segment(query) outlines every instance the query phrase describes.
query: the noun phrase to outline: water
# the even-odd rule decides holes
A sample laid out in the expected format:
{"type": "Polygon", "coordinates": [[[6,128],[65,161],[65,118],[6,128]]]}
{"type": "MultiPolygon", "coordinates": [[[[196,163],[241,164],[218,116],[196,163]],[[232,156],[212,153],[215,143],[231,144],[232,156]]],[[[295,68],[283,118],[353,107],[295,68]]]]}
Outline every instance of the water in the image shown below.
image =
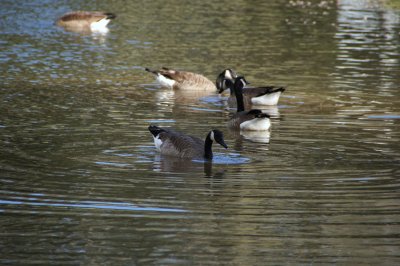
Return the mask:
{"type": "Polygon", "coordinates": [[[237,1],[172,1],[168,5],[161,1],[130,2],[122,1],[71,1],[57,3],[53,1],[1,1],[1,44],[0,130],[0,225],[0,263],[8,265],[49,264],[95,265],[200,264],[236,265],[329,264],[371,264],[396,265],[400,263],[399,156],[400,13],[390,2],[348,1],[253,1],[248,3],[237,1]],[[265,110],[273,115],[271,134],[241,136],[225,127],[229,111],[222,96],[173,92],[160,88],[143,68],[166,66],[202,73],[213,80],[225,67],[232,67],[255,85],[285,85],[287,89],[278,106],[265,110]],[[187,161],[160,156],[155,150],[147,127],[150,123],[171,127],[203,138],[212,127],[224,130],[228,150],[215,146],[215,162],[187,161]],[[118,18],[110,24],[108,34],[82,35],[64,31],[54,26],[55,17],[71,10],[105,10],[117,13],[118,18]]]}

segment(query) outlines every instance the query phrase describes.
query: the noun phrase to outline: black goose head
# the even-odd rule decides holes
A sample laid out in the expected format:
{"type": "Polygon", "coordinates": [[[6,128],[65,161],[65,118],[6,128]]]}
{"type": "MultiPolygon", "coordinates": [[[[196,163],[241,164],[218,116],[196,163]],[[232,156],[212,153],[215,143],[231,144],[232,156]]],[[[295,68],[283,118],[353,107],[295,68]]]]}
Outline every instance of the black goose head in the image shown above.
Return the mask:
{"type": "Polygon", "coordinates": [[[150,125],[148,128],[148,129],[154,137],[155,137],[162,132],[165,131],[165,130],[159,127],[154,125],[150,125]]]}
{"type": "Polygon", "coordinates": [[[210,139],[213,141],[215,141],[225,148],[227,149],[228,147],[224,141],[223,133],[219,130],[215,129],[210,132],[210,139]]]}
{"type": "Polygon", "coordinates": [[[218,75],[216,82],[216,86],[218,90],[218,93],[221,93],[228,88],[225,81],[228,80],[229,80],[233,81],[237,76],[237,75],[235,71],[231,69],[226,69],[218,75]]]}

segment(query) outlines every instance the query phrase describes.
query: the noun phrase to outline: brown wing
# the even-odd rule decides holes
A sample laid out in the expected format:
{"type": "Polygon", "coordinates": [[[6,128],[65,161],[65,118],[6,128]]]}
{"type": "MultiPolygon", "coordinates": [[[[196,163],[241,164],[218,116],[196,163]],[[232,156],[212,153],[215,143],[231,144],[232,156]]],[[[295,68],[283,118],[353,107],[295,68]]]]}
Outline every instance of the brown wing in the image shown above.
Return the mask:
{"type": "Polygon", "coordinates": [[[159,136],[163,143],[161,147],[161,153],[166,155],[170,155],[182,157],[187,158],[200,157],[204,157],[204,141],[198,138],[183,134],[179,132],[168,130],[169,131],[161,132],[159,136]]]}
{"type": "Polygon", "coordinates": [[[244,97],[249,97],[251,98],[261,96],[267,94],[273,93],[279,91],[284,91],[285,89],[272,86],[266,86],[264,87],[253,87],[245,88],[243,89],[243,93],[244,97]]]}
{"type": "MultiPolygon", "coordinates": [[[[238,112],[232,115],[231,119],[229,120],[228,125],[229,127],[234,129],[238,129],[240,128],[240,124],[244,122],[255,118],[256,117],[256,113],[258,113],[258,111],[256,110],[249,110],[251,111],[246,111],[238,112]]],[[[261,112],[260,110],[259,112],[261,112]]]]}
{"type": "Polygon", "coordinates": [[[153,70],[146,68],[145,70],[154,74],[160,74],[164,76],[169,79],[176,81],[176,84],[174,85],[174,89],[191,90],[216,90],[215,84],[210,80],[204,76],[196,73],[175,70],[164,67],[158,70],[153,70]]]}
{"type": "Polygon", "coordinates": [[[68,13],[64,15],[58,19],[57,23],[63,25],[63,24],[67,24],[76,21],[84,21],[90,23],[100,21],[100,20],[105,18],[109,19],[113,19],[117,16],[115,14],[111,13],[95,11],[91,12],[87,11],[74,11],[68,13]]]}

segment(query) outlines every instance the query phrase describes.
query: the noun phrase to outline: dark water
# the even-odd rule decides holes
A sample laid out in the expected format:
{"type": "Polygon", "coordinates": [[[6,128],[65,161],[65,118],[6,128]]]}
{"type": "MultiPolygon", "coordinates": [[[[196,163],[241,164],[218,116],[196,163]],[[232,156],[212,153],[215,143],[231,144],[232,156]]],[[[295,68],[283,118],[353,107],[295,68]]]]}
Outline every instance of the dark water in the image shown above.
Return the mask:
{"type": "Polygon", "coordinates": [[[398,265],[400,261],[400,153],[400,11],[392,8],[394,1],[167,1],[5,1],[0,2],[0,85],[0,265],[53,264],[92,265],[204,264],[229,265],[304,265],[325,264],[356,265],[398,265]],[[233,67],[255,85],[274,84],[288,86],[278,106],[267,109],[273,116],[270,135],[241,136],[225,128],[228,112],[224,98],[214,95],[176,93],[159,87],[143,68],[166,66],[202,73],[212,79],[225,67],[233,67]],[[212,164],[161,157],[155,150],[147,126],[151,123],[172,127],[203,138],[211,128],[217,127],[224,131],[229,150],[215,147],[216,158],[212,164]],[[108,35],[84,35],[64,31],[54,26],[55,17],[71,10],[105,10],[117,13],[118,18],[110,24],[108,35]]]}

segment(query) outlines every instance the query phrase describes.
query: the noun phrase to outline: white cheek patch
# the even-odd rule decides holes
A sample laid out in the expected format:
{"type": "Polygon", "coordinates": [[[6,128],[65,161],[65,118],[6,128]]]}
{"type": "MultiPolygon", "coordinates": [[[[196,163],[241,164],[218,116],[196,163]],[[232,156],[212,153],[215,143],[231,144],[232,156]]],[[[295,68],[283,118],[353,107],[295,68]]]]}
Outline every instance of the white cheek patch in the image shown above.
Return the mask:
{"type": "Polygon", "coordinates": [[[229,70],[225,71],[225,77],[226,79],[230,79],[233,80],[234,79],[231,73],[231,71],[227,71],[229,70]]]}
{"type": "Polygon", "coordinates": [[[160,150],[161,152],[161,146],[163,143],[161,139],[160,140],[159,135],[155,136],[157,137],[153,137],[155,146],[159,152],[160,150]]]}
{"type": "Polygon", "coordinates": [[[110,22],[110,19],[105,18],[95,22],[91,23],[90,27],[92,31],[99,32],[108,32],[107,24],[110,22]]]}
{"type": "Polygon", "coordinates": [[[157,82],[161,85],[165,87],[172,88],[175,83],[175,81],[171,79],[169,79],[164,76],[160,74],[158,74],[156,78],[157,82]]]}
{"type": "Polygon", "coordinates": [[[215,141],[214,137],[214,133],[212,130],[210,134],[210,139],[213,141],[215,141]]]}

